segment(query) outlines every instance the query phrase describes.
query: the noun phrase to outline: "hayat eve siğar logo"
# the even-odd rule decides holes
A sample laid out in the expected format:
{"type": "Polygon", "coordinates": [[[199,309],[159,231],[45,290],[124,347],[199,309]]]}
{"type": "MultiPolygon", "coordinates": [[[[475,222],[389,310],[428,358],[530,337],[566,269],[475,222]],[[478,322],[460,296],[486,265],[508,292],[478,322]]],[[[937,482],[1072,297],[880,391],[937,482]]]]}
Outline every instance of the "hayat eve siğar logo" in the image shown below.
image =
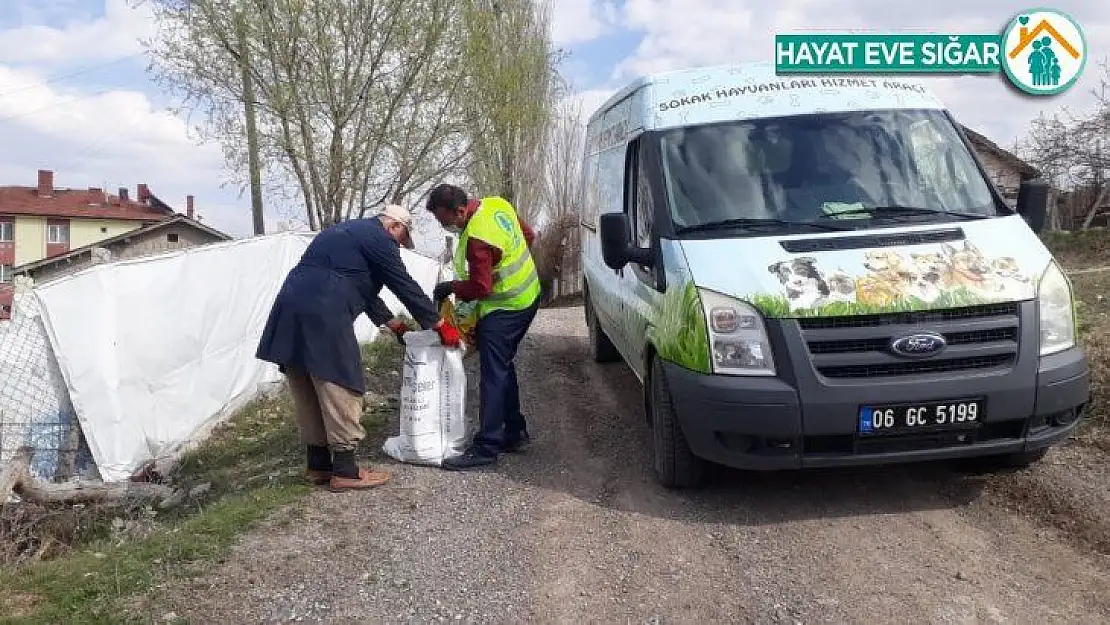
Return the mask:
{"type": "Polygon", "coordinates": [[[1083,70],[1087,60],[1087,48],[1085,38],[1078,24],[1067,14],[1051,9],[1031,9],[1015,16],[1003,33],[1001,66],[1011,82],[1021,90],[1032,95],[1051,95],[1063,92],[1074,84],[1083,70]]]}

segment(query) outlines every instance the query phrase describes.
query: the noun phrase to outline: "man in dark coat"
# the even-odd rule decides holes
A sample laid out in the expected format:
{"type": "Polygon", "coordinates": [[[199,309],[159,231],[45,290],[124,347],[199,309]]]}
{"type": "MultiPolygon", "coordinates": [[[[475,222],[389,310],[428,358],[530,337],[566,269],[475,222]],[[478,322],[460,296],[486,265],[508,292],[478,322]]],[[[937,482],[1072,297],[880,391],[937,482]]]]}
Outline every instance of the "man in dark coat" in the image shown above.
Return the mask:
{"type": "Polygon", "coordinates": [[[288,276],[277,295],[257,349],[256,358],[277,364],[285,377],[294,400],[301,437],[307,448],[307,479],[318,485],[329,484],[332,491],[379,486],[389,480],[388,472],[358,468],[354,450],[366,434],[360,422],[365,387],[360,350],[353,328],[356,318],[364,312],[377,327],[385,324],[399,337],[409,328],[394,316],[378,295],[383,286],[390,289],[423,329],[435,328],[445,345],[458,346],[458,331],[439,315],[433,303],[407,271],[400,254],[399,244],[412,249],[410,212],[399,206],[389,205],[376,217],[343,221],[318,233],[288,276]]]}

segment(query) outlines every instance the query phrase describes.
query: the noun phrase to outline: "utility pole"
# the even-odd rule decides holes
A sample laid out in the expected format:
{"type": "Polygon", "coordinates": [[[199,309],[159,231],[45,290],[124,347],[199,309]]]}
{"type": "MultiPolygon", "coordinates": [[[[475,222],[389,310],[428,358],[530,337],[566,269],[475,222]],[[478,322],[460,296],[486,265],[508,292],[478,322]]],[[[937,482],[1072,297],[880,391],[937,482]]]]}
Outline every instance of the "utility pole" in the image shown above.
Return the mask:
{"type": "Polygon", "coordinates": [[[265,234],[262,198],[260,169],[253,83],[250,73],[250,63],[244,14],[241,9],[236,11],[236,29],[239,47],[239,59],[242,81],[249,169],[254,235],[265,234]]]}

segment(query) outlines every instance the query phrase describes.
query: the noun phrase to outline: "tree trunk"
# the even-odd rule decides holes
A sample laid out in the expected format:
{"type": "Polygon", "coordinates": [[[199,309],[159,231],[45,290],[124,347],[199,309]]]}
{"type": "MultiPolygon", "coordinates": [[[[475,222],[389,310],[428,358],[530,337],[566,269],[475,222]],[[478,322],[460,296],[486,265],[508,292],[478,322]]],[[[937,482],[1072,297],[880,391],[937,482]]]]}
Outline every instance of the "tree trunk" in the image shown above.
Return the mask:
{"type": "Polygon", "coordinates": [[[1095,199],[1092,203],[1084,220],[1082,227],[1083,230],[1089,229],[1094,219],[1097,215],[1099,209],[1103,201],[1107,194],[1108,189],[1110,189],[1107,185],[1103,185],[1095,199]]]}
{"type": "Polygon", "coordinates": [[[9,493],[14,493],[26,500],[42,504],[64,504],[117,502],[127,499],[146,499],[162,502],[174,499],[175,490],[163,485],[139,482],[126,482],[115,484],[100,482],[60,483],[51,483],[37,479],[31,475],[29,469],[32,453],[31,447],[23,447],[0,470],[0,504],[7,499],[9,493]]]}

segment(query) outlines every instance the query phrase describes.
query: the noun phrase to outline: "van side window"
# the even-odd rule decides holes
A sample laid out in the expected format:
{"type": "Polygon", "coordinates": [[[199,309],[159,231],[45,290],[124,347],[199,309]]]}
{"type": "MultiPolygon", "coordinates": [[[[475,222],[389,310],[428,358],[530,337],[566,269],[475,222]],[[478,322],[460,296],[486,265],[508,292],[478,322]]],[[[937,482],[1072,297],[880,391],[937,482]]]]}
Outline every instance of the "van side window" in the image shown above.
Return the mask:
{"type": "Polygon", "coordinates": [[[602,195],[598,182],[598,155],[594,154],[584,158],[582,170],[584,184],[580,190],[581,195],[578,199],[581,221],[596,227],[602,195]]]}
{"type": "Polygon", "coordinates": [[[651,195],[651,189],[643,163],[643,154],[644,150],[641,142],[637,139],[629,144],[626,155],[625,170],[625,211],[628,215],[632,231],[631,236],[634,242],[638,247],[645,248],[651,247],[652,241],[652,230],[654,222],[654,207],[651,195]]]}
{"type": "Polygon", "coordinates": [[[654,205],[650,186],[645,164],[645,150],[642,143],[637,142],[636,174],[635,215],[634,237],[638,247],[645,248],[651,247],[654,221],[654,205]]]}
{"type": "Polygon", "coordinates": [[[623,177],[622,173],[625,169],[624,153],[620,146],[616,146],[607,149],[599,154],[597,175],[598,213],[619,212],[625,210],[623,177]]]}

